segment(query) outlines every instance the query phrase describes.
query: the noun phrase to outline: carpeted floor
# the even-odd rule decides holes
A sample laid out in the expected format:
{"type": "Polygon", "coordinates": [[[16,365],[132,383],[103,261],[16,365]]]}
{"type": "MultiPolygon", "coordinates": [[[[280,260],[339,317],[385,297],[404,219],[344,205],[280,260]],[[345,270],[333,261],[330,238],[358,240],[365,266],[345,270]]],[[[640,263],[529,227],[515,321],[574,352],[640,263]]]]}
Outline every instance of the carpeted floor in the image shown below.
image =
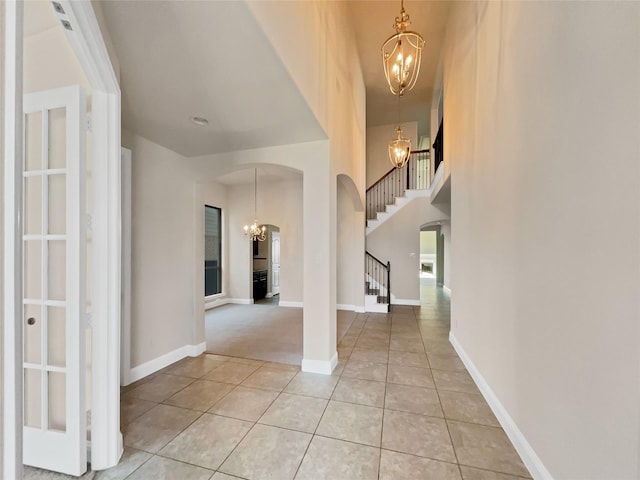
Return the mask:
{"type": "MultiPolygon", "coordinates": [[[[300,365],[302,358],[302,335],[303,331],[302,308],[282,307],[271,305],[253,304],[255,305],[227,305],[215,308],[206,312],[205,317],[207,352],[215,354],[300,365]]],[[[337,311],[337,341],[338,343],[358,314],[346,311],[337,311]]]]}

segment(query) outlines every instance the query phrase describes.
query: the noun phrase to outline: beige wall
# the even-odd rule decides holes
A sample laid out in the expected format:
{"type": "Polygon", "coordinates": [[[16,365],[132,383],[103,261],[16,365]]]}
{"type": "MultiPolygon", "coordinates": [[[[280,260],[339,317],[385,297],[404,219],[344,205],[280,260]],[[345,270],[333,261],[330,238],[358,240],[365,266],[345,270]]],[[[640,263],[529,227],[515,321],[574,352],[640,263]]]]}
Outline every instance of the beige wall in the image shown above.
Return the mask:
{"type": "Polygon", "coordinates": [[[337,274],[336,303],[346,309],[351,307],[364,308],[364,281],[363,222],[363,212],[359,212],[354,202],[354,195],[355,186],[350,193],[345,184],[338,178],[337,185],[337,274]]]}
{"type": "Polygon", "coordinates": [[[330,161],[333,174],[347,174],[352,178],[361,194],[364,195],[365,172],[365,90],[347,2],[321,1],[292,2],[288,1],[260,1],[250,0],[249,6],[287,68],[296,84],[330,140],[330,161]]]}
{"type": "Polygon", "coordinates": [[[557,479],[638,479],[640,374],[639,311],[640,273],[640,94],[640,3],[605,2],[463,2],[455,5],[449,28],[444,63],[445,164],[450,166],[452,182],[452,333],[551,475],[557,479]],[[592,234],[600,228],[610,243],[607,259],[594,267],[592,253],[601,249],[603,236],[592,234]]]}
{"type": "MultiPolygon", "coordinates": [[[[389,141],[396,138],[398,124],[392,124],[367,128],[366,133],[366,184],[368,188],[388,172],[393,166],[389,160],[388,149],[389,141]]],[[[407,122],[402,124],[403,135],[411,140],[412,150],[416,150],[418,146],[417,122],[407,122]]]]}
{"type": "Polygon", "coordinates": [[[186,159],[171,151],[127,131],[123,131],[123,145],[132,150],[132,264],[131,363],[134,367],[184,346],[196,343],[194,322],[195,310],[193,293],[196,289],[195,270],[195,246],[196,212],[194,207],[195,185],[184,165],[186,159]]]}

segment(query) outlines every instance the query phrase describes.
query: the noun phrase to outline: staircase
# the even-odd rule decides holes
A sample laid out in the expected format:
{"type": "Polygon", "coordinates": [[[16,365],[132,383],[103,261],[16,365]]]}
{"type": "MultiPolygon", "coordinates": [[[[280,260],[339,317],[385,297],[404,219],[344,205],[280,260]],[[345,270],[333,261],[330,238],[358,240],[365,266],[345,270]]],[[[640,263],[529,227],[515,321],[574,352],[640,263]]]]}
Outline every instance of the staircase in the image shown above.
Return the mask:
{"type": "Polygon", "coordinates": [[[412,199],[421,196],[426,196],[431,183],[429,150],[412,151],[406,165],[399,169],[393,168],[366,190],[366,200],[367,234],[369,234],[412,199]]]}
{"type": "Polygon", "coordinates": [[[365,252],[365,311],[370,312],[390,312],[390,262],[384,263],[368,252],[365,252]]]}
{"type": "MultiPolygon", "coordinates": [[[[429,150],[412,151],[408,161],[401,169],[394,168],[389,171],[366,191],[366,215],[367,221],[366,234],[369,234],[414,198],[428,195],[428,190],[431,184],[429,150]]],[[[390,273],[391,267],[390,262],[385,263],[367,251],[365,255],[365,312],[389,312],[391,301],[390,273]]]]}

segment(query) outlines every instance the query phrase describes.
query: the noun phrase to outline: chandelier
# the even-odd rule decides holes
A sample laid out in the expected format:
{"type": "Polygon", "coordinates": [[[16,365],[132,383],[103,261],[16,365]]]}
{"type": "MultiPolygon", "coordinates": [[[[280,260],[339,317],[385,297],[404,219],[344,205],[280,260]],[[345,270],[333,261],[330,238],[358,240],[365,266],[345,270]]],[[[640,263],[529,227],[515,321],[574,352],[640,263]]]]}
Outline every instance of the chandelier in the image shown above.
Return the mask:
{"type": "Polygon", "coordinates": [[[244,226],[244,232],[245,236],[254,241],[264,241],[266,238],[266,225],[259,226],[256,219],[257,215],[257,167],[254,171],[254,220],[252,224],[244,226]]]}
{"type": "Polygon", "coordinates": [[[402,128],[398,126],[396,131],[397,137],[389,142],[388,148],[389,158],[394,167],[400,169],[407,163],[411,149],[411,140],[403,136],[402,128]]]}
{"type": "Polygon", "coordinates": [[[404,9],[403,0],[401,0],[401,9],[400,16],[395,18],[394,26],[396,33],[387,39],[382,46],[383,63],[385,76],[391,92],[395,95],[401,96],[413,88],[419,75],[421,55],[421,51],[425,43],[423,39],[418,33],[406,30],[411,23],[409,16],[404,9]]]}

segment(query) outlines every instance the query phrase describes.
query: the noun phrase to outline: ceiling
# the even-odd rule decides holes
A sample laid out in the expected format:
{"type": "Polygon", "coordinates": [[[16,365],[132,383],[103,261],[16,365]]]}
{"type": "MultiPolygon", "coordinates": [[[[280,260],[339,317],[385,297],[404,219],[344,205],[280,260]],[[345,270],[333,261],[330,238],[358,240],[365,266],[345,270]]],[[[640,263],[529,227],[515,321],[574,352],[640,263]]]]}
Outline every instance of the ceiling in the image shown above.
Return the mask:
{"type": "MultiPolygon", "coordinates": [[[[326,136],[277,54],[244,1],[184,1],[97,0],[103,13],[104,21],[120,64],[123,127],[187,157],[322,139],[326,136]],[[189,118],[193,116],[208,118],[207,126],[194,125],[189,118]]],[[[350,0],[349,4],[367,92],[367,126],[395,123],[398,119],[398,99],[391,94],[384,78],[380,50],[383,41],[394,32],[392,25],[400,9],[399,1],[373,0],[350,0]]],[[[419,121],[419,133],[428,135],[429,107],[449,9],[448,1],[418,1],[406,0],[405,8],[412,21],[411,29],[421,34],[425,39],[420,76],[416,87],[402,98],[402,121],[419,121]]]]}
{"type": "Polygon", "coordinates": [[[326,138],[325,134],[245,2],[229,1],[109,1],[99,2],[120,65],[123,127],[187,157],[277,145],[306,142],[326,138]],[[204,117],[210,122],[205,126],[194,125],[189,118],[193,116],[204,117]]]}
{"type": "MultiPolygon", "coordinates": [[[[398,121],[398,99],[390,91],[385,79],[382,62],[381,47],[384,41],[395,32],[393,26],[395,18],[400,12],[400,1],[372,0],[353,0],[349,2],[366,89],[367,101],[367,126],[387,125],[398,121]]],[[[404,5],[412,23],[409,29],[418,33],[425,39],[425,46],[422,53],[420,76],[414,89],[404,95],[401,101],[402,121],[410,121],[429,122],[429,111],[435,79],[443,45],[447,21],[451,2],[447,1],[419,1],[405,0],[404,5]]]]}
{"type": "MultiPolygon", "coordinates": [[[[274,165],[261,165],[257,171],[257,177],[258,189],[261,183],[289,180],[302,180],[302,172],[274,165]]],[[[232,172],[216,178],[216,182],[231,186],[249,184],[254,184],[254,168],[249,168],[232,172]]]]}

